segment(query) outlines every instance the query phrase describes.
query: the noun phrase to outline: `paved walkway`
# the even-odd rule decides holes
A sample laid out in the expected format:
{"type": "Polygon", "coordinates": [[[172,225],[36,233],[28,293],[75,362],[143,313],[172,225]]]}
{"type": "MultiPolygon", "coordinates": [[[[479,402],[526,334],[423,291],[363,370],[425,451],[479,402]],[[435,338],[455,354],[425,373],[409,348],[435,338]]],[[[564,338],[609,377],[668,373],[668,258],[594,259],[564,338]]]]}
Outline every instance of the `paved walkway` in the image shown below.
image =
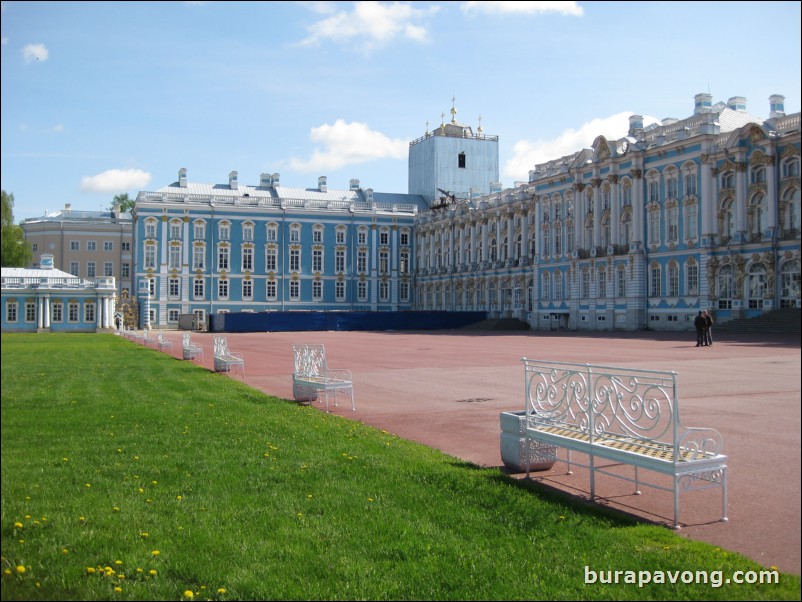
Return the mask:
{"type": "MultiPolygon", "coordinates": [[[[692,492],[681,495],[681,536],[701,540],[744,555],[767,567],[774,566],[785,572],[800,574],[800,340],[798,336],[717,336],[712,347],[695,348],[695,333],[599,333],[477,332],[452,330],[435,332],[307,332],[227,334],[230,349],[245,355],[245,382],[269,394],[292,400],[292,343],[325,343],[330,367],[351,369],[355,382],[356,412],[350,410],[350,403],[342,403],[332,412],[438,449],[450,455],[486,467],[502,466],[499,445],[499,412],[524,409],[521,357],[678,371],[681,415],[684,425],[719,429],[729,460],[729,523],[718,522],[721,507],[719,490],[692,492]]],[[[659,524],[671,524],[673,512],[672,494],[645,487],[641,496],[631,496],[632,485],[621,480],[597,480],[597,493],[607,497],[601,503],[659,524]]],[[[562,463],[549,472],[533,474],[539,482],[588,500],[588,477],[580,471],[568,476],[562,463]]],[[[212,369],[212,333],[193,333],[193,340],[205,346],[205,367],[212,369]]],[[[180,332],[166,333],[174,342],[173,355],[181,356],[180,332]]]]}

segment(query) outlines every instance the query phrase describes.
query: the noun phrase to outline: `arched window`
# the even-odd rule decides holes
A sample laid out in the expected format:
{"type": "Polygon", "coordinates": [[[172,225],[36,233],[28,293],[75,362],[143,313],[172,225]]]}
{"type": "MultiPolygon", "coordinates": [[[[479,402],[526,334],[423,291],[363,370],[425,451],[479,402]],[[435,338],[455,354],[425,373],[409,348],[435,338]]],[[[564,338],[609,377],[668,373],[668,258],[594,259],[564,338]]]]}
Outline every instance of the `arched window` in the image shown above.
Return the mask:
{"type": "Polygon", "coordinates": [[[780,307],[798,308],[800,301],[800,263],[796,260],[790,260],[782,263],[780,267],[780,307]]]}
{"type": "Polygon", "coordinates": [[[758,194],[752,199],[751,208],[751,226],[750,230],[753,240],[761,240],[764,232],[768,226],[768,211],[766,197],[762,194],[758,194]]]}
{"type": "Polygon", "coordinates": [[[765,265],[761,262],[755,262],[749,267],[747,288],[748,300],[748,307],[751,309],[759,309],[763,307],[763,302],[768,290],[767,271],[765,265]]]}
{"type": "Polygon", "coordinates": [[[724,265],[719,270],[717,276],[718,309],[731,309],[734,290],[734,284],[733,269],[731,265],[724,265]]]}

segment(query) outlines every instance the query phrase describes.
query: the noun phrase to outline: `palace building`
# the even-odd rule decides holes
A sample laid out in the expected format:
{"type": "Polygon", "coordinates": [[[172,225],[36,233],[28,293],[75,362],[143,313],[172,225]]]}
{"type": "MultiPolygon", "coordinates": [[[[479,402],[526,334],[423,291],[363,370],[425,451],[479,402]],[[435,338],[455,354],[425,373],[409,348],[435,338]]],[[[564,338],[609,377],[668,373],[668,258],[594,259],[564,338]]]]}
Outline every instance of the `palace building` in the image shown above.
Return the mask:
{"type": "MultiPolygon", "coordinates": [[[[117,276],[117,287],[139,299],[140,327],[176,328],[181,316],[191,315],[200,323],[218,313],[308,310],[339,311],[484,311],[491,317],[515,317],[537,330],[689,330],[699,309],[713,310],[718,322],[761,314],[777,308],[800,308],[800,114],[785,115],[783,96],[770,96],[768,120],[750,114],[742,96],[714,104],[711,94],[696,94],[691,116],[646,126],[641,115],[631,115],[627,135],[613,140],[599,134],[592,146],[532,167],[527,181],[504,189],[499,180],[498,138],[457,122],[453,106],[450,119],[409,144],[408,194],[377,192],[351,179],[348,189],[330,189],[324,176],[310,188],[282,187],[279,174],[262,173],[254,184],[242,184],[233,170],[224,184],[194,183],[182,168],[175,182],[155,191],[138,193],[132,223],[117,216],[77,220],[68,210],[53,219],[31,220],[22,227],[41,253],[56,253],[57,264],[76,276],[117,276]],[[89,250],[93,244],[98,258],[72,254],[89,250]]],[[[25,301],[26,322],[52,323],[33,314],[46,306],[25,301]]]]}
{"type": "Polygon", "coordinates": [[[699,309],[714,310],[718,321],[754,316],[775,308],[800,307],[800,114],[784,114],[784,96],[771,95],[768,121],[749,114],[742,96],[714,105],[710,94],[697,94],[692,115],[644,127],[642,116],[631,115],[628,135],[613,141],[599,135],[591,147],[534,167],[527,182],[475,198],[466,198],[416,215],[415,308],[459,311],[485,309],[493,316],[511,316],[527,321],[533,329],[610,330],[688,330],[699,309]]]}

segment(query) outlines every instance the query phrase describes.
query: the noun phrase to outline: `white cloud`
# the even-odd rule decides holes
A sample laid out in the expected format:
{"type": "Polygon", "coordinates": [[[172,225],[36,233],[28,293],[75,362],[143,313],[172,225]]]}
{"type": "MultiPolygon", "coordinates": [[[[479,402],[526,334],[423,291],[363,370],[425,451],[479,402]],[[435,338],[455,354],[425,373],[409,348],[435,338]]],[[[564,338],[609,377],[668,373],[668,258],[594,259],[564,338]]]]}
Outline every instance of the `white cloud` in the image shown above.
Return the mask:
{"type": "Polygon", "coordinates": [[[111,169],[94,176],[86,176],[81,179],[81,189],[85,191],[110,193],[111,192],[122,192],[127,190],[144,188],[151,180],[152,176],[147,172],[137,169],[111,169]]]}
{"type": "MultiPolygon", "coordinates": [[[[634,112],[622,112],[607,117],[594,119],[584,124],[578,129],[567,129],[553,140],[520,140],[515,143],[513,149],[513,157],[505,164],[503,176],[519,181],[528,181],[528,173],[535,165],[540,164],[566,156],[571,155],[585,148],[590,148],[594,140],[600,135],[604,135],[609,141],[616,140],[627,135],[629,128],[629,118],[634,112]]],[[[659,123],[658,119],[651,117],[644,117],[644,126],[654,123],[659,123]]]]}
{"type": "Polygon", "coordinates": [[[49,52],[44,44],[27,44],[22,50],[24,60],[28,63],[36,61],[46,61],[49,56],[49,52]]]}
{"type": "Polygon", "coordinates": [[[58,124],[47,130],[48,131],[54,133],[64,133],[66,130],[63,124],[58,124]]]}
{"type": "Polygon", "coordinates": [[[391,139],[379,132],[373,131],[364,123],[347,123],[339,118],[333,125],[325,124],[311,130],[310,139],[320,145],[307,160],[293,158],[286,163],[290,169],[301,172],[323,172],[384,158],[405,159],[408,155],[408,140],[391,139]]]}
{"type": "MultiPolygon", "coordinates": [[[[353,12],[340,11],[307,27],[311,34],[300,43],[306,46],[315,46],[327,40],[342,44],[354,42],[362,51],[368,51],[386,44],[399,37],[419,42],[428,41],[428,30],[416,22],[438,11],[440,7],[432,6],[425,9],[418,9],[408,4],[399,3],[387,4],[371,1],[355,2],[353,12]]],[[[316,12],[322,12],[322,7],[318,4],[316,12]]]]}
{"type": "Polygon", "coordinates": [[[580,16],[584,15],[584,9],[574,1],[526,1],[516,0],[514,1],[471,1],[462,3],[461,10],[467,14],[533,14],[556,13],[572,16],[580,16]]]}

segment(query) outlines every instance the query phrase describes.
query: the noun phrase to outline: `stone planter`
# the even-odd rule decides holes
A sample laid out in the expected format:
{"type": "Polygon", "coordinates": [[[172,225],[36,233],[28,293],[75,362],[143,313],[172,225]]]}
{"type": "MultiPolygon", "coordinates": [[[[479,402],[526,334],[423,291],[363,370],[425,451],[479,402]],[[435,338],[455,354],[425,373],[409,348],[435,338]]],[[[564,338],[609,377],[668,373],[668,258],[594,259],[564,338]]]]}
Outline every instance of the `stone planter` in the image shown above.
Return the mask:
{"type": "Polygon", "coordinates": [[[551,469],[556,461],[556,447],[551,445],[527,439],[525,435],[525,429],[526,415],[525,411],[510,412],[500,412],[500,425],[501,429],[500,448],[503,463],[508,470],[518,472],[526,472],[528,460],[530,471],[543,471],[551,469]]]}

